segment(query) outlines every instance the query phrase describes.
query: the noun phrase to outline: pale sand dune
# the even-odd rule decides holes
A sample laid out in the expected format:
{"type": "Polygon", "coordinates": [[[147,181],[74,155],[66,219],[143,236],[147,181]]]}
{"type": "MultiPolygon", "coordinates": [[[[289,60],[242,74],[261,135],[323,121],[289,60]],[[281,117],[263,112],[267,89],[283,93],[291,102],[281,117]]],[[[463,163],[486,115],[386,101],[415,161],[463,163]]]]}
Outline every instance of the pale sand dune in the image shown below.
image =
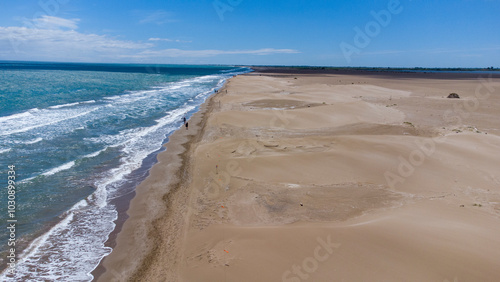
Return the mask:
{"type": "MultiPolygon", "coordinates": [[[[167,213],[153,222],[154,230],[148,238],[129,235],[127,228],[148,228],[148,216],[132,211],[136,219],[127,222],[119,239],[130,242],[130,255],[137,249],[139,237],[146,256],[141,265],[131,263],[120,243],[104,265],[118,273],[135,273],[134,279],[146,281],[500,281],[500,162],[497,157],[500,150],[499,79],[489,81],[490,95],[474,96],[479,80],[428,79],[392,79],[369,76],[329,75],[251,75],[231,78],[225,90],[213,98],[203,131],[187,147],[186,161],[179,176],[181,186],[166,199],[167,213]],[[457,100],[443,98],[452,91],[464,98],[457,100]]],[[[166,177],[165,172],[153,172],[141,189],[156,189],[166,177]]],[[[158,198],[165,191],[148,193],[151,203],[162,204],[158,198]]],[[[174,169],[167,163],[160,163],[155,169],[174,169]]],[[[100,279],[112,278],[108,272],[100,279]]]]}

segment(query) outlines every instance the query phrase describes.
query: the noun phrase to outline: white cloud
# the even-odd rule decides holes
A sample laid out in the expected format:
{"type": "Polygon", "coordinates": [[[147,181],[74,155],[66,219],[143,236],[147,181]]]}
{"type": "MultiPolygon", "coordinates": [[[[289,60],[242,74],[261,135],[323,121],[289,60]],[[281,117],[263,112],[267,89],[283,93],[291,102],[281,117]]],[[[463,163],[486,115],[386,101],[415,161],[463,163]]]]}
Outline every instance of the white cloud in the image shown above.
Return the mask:
{"type": "Polygon", "coordinates": [[[190,43],[193,41],[187,41],[176,39],[160,38],[149,38],[148,41],[160,41],[169,42],[186,43],[190,43]]]}
{"type": "Polygon", "coordinates": [[[175,22],[175,21],[172,17],[172,13],[162,10],[159,10],[150,12],[142,11],[136,11],[136,12],[141,18],[139,21],[140,24],[148,24],[150,23],[160,25],[171,22],[175,22]]]}
{"type": "Polygon", "coordinates": [[[260,55],[283,54],[293,54],[300,53],[299,51],[291,49],[283,49],[265,48],[254,50],[189,50],[175,49],[153,50],[146,50],[138,54],[138,56],[147,57],[209,57],[221,55],[260,55]]]}
{"type": "Polygon", "coordinates": [[[118,54],[134,53],[155,46],[151,43],[145,43],[130,41],[118,40],[103,35],[89,34],[82,33],[72,30],[50,29],[40,29],[21,27],[0,27],[0,49],[5,51],[0,55],[0,59],[41,60],[54,60],[99,61],[114,57],[118,54]]]}
{"type": "Polygon", "coordinates": [[[159,49],[155,44],[161,42],[189,42],[176,39],[160,38],[149,38],[146,42],[123,40],[104,35],[82,33],[74,30],[78,28],[78,19],[67,19],[45,16],[36,20],[36,24],[29,27],[0,27],[0,60],[42,60],[65,61],[106,62],[145,62],[149,61],[154,62],[162,61],[166,63],[171,62],[173,58],[185,59],[192,58],[211,57],[229,55],[252,55],[293,54],[301,52],[291,49],[283,49],[265,48],[250,50],[219,50],[215,49],[205,50],[159,49]]]}
{"type": "Polygon", "coordinates": [[[77,23],[81,20],[79,19],[67,19],[56,17],[44,15],[33,21],[36,27],[43,29],[53,29],[66,28],[73,29],[73,30],[78,28],[77,23]]]}
{"type": "Polygon", "coordinates": [[[150,43],[139,43],[131,41],[116,40],[103,35],[89,34],[85,34],[72,30],[42,29],[32,29],[24,27],[0,27],[0,40],[8,40],[14,45],[19,45],[26,43],[34,44],[31,48],[41,45],[49,45],[54,44],[53,47],[59,46],[89,49],[99,50],[110,49],[140,49],[154,46],[150,43]]]}

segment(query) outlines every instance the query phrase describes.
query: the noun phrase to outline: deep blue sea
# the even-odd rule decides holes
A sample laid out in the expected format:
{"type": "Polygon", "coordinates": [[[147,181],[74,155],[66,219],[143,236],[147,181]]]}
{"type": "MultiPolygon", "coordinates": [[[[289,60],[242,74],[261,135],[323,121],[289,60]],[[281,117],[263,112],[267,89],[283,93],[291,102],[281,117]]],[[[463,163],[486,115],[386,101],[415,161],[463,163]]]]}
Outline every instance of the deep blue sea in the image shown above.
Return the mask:
{"type": "MultiPolygon", "coordinates": [[[[227,78],[250,71],[250,69],[228,66],[132,65],[16,62],[0,62],[0,179],[3,184],[0,193],[0,216],[3,226],[7,226],[9,218],[7,185],[9,165],[15,165],[15,206],[16,277],[9,275],[4,271],[0,277],[1,281],[15,280],[20,281],[35,280],[88,281],[94,278],[89,274],[112,249],[104,245],[115,226],[114,221],[117,217],[117,210],[111,200],[131,192],[135,185],[125,185],[134,181],[134,172],[152,166],[143,160],[154,158],[170,134],[182,125],[182,117],[189,118],[215,89],[219,89],[227,78]]],[[[0,233],[1,270],[7,266],[10,230],[4,228],[0,233]]]]}

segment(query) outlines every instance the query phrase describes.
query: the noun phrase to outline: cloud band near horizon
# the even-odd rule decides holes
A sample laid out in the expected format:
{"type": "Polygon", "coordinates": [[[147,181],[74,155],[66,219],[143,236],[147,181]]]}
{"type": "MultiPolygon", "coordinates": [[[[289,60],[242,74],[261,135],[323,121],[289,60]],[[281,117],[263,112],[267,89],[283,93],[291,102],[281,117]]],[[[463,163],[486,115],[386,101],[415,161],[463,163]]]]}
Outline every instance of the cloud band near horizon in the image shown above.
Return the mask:
{"type": "Polygon", "coordinates": [[[171,39],[151,38],[140,41],[121,40],[104,35],[82,33],[77,31],[79,19],[67,19],[50,16],[43,16],[35,21],[34,24],[21,27],[16,26],[0,27],[0,60],[6,60],[19,59],[27,54],[39,54],[32,59],[39,60],[58,60],[66,58],[76,59],[80,61],[113,61],[117,59],[144,60],[152,60],[156,61],[169,58],[189,58],[210,57],[228,55],[256,55],[261,56],[279,54],[292,54],[301,53],[297,50],[291,49],[264,48],[248,50],[220,50],[216,49],[198,50],[189,50],[176,48],[158,49],[156,42],[189,43],[189,41],[184,41],[171,39]]]}

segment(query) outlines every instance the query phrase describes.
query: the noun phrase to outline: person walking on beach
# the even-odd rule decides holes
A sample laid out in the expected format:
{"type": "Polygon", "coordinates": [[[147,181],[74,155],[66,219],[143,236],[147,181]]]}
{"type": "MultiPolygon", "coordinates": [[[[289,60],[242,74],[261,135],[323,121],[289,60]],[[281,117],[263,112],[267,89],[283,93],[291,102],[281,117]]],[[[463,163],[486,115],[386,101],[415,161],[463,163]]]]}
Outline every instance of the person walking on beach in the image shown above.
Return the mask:
{"type": "Polygon", "coordinates": [[[188,122],[185,123],[186,130],[188,130],[188,122]]]}
{"type": "Polygon", "coordinates": [[[183,123],[186,124],[186,117],[183,117],[183,123]]]}

